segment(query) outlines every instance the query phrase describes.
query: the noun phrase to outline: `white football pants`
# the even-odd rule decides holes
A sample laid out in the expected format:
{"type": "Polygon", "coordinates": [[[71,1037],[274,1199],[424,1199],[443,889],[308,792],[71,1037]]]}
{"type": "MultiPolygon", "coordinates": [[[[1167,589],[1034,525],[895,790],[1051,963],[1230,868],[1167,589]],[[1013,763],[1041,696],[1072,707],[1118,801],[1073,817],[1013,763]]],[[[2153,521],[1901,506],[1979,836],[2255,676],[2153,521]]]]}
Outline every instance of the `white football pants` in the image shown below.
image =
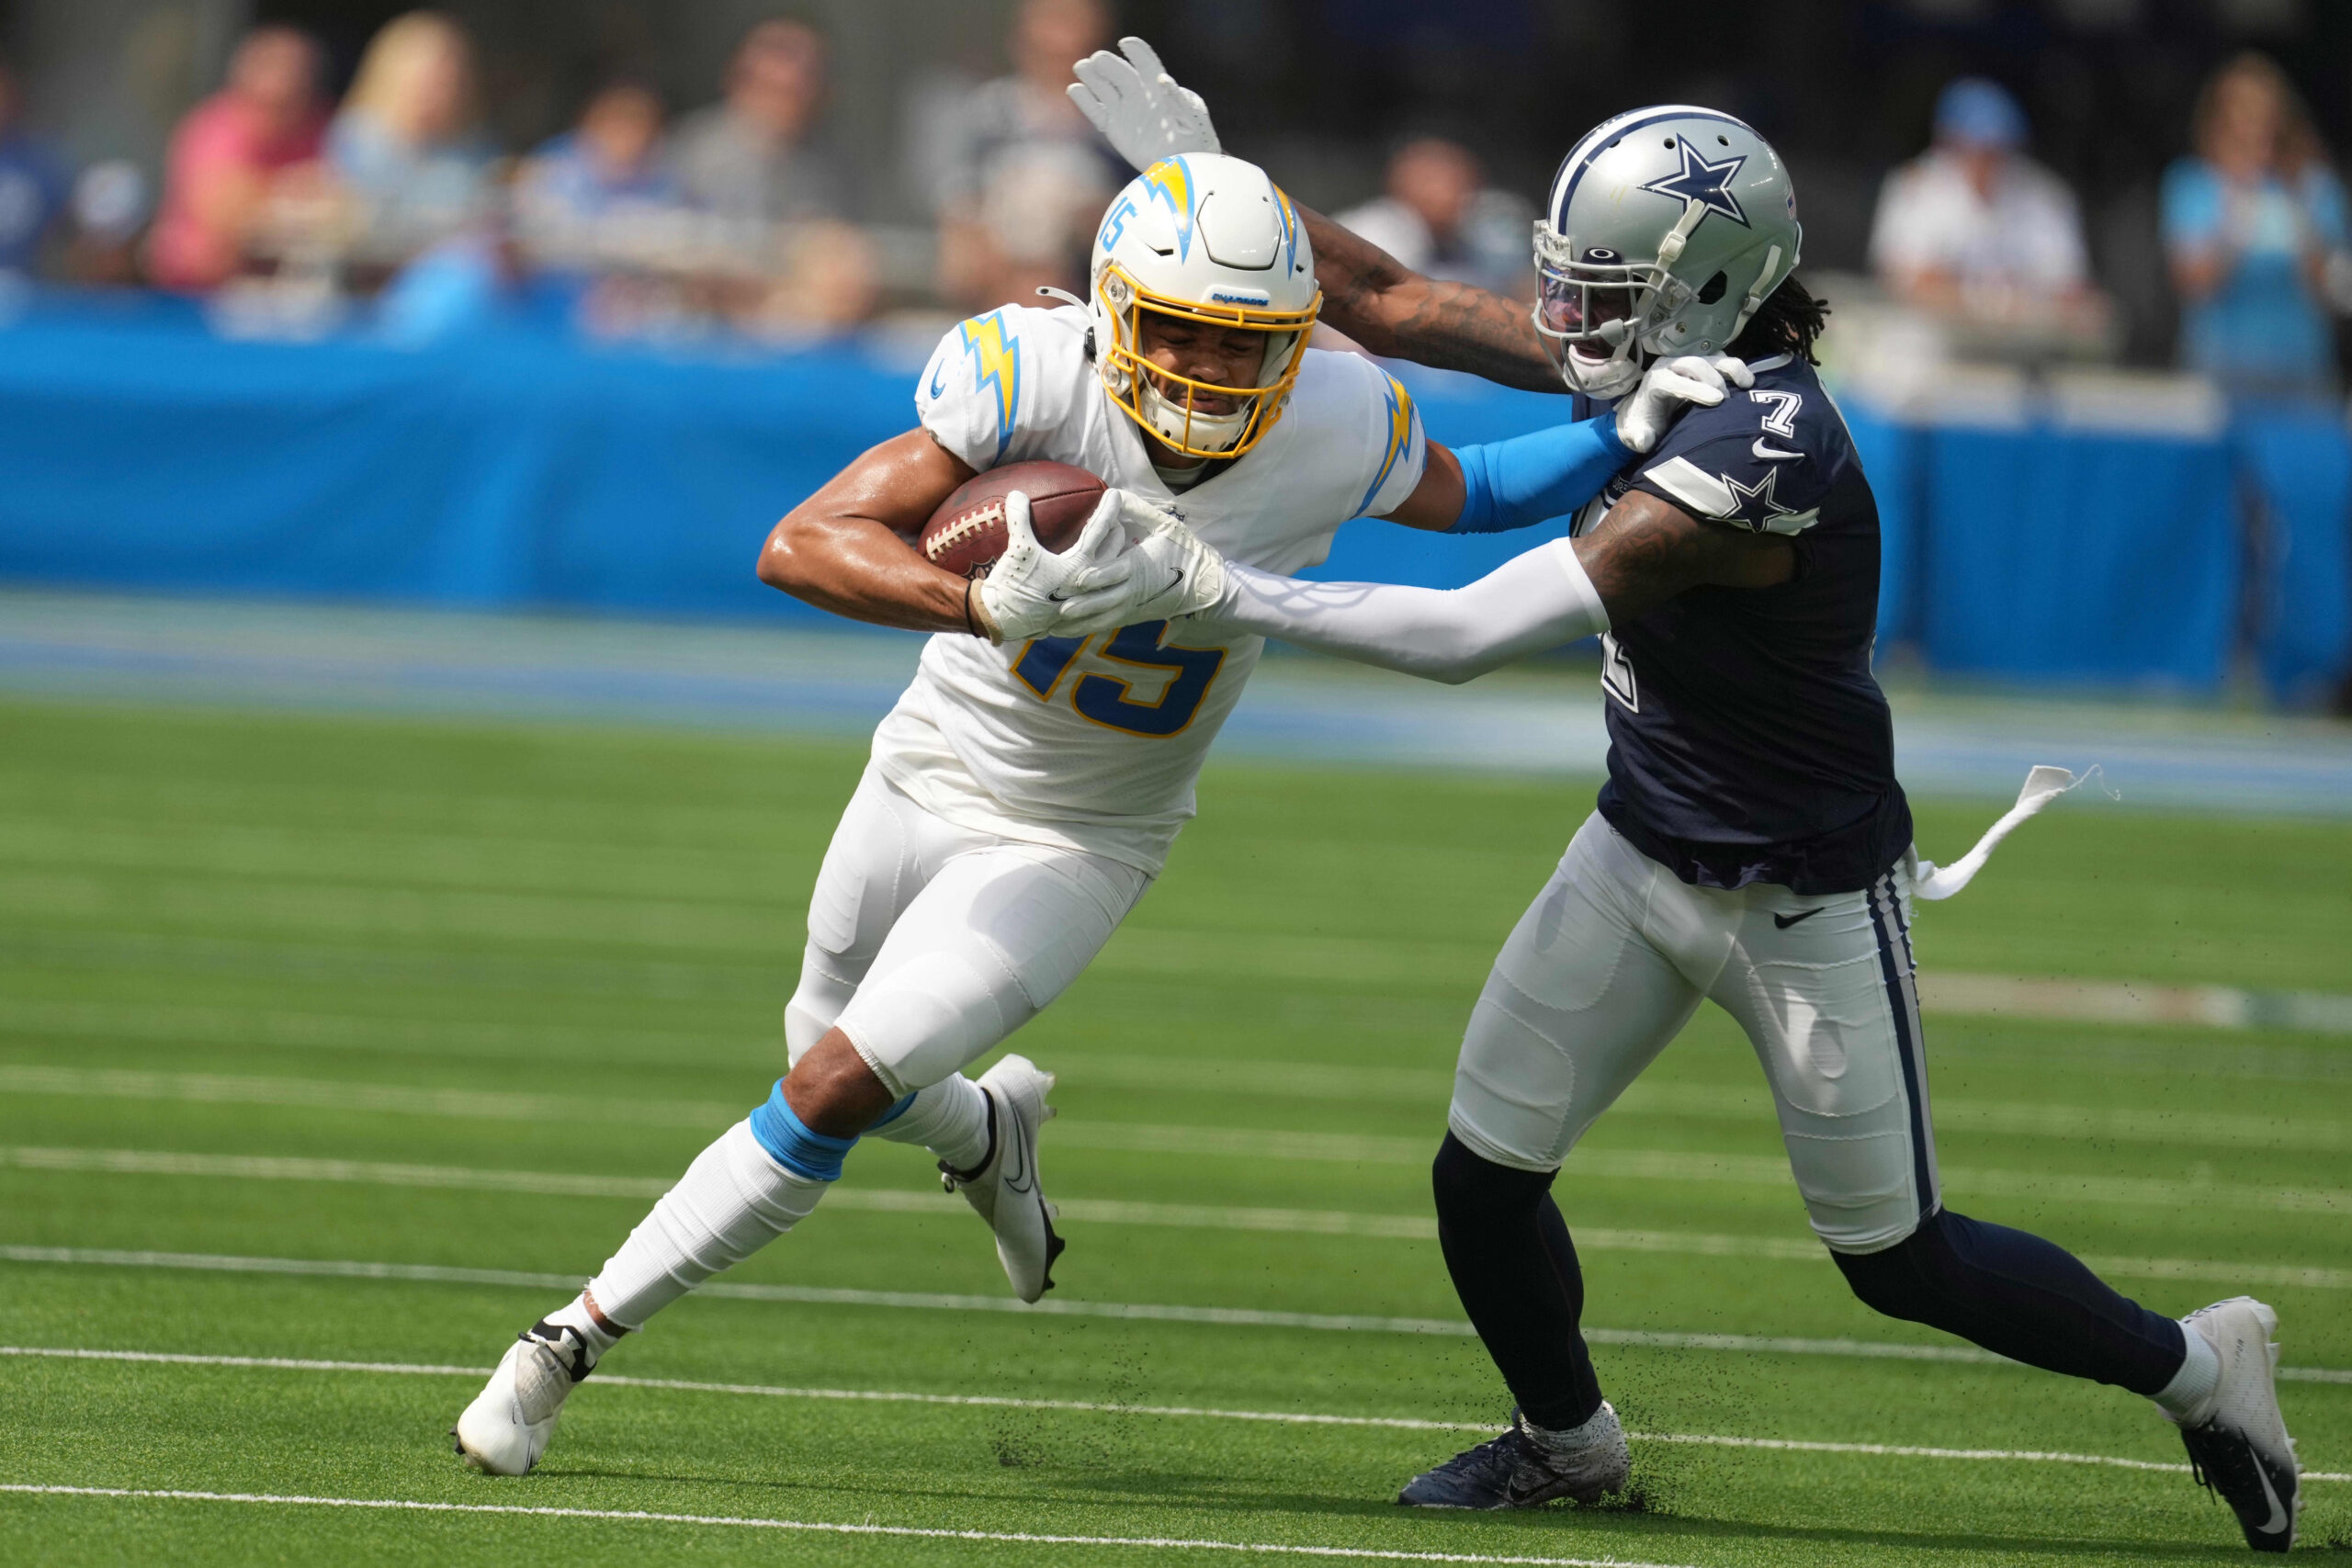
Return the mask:
{"type": "Polygon", "coordinates": [[[1875,1252],[1905,1238],[1940,1202],[1908,929],[1911,908],[1898,872],[1861,892],[1803,897],[1773,884],[1724,891],[1690,886],[1638,851],[1596,813],[1580,829],[1551,878],[1505,943],[1472,1017],[1459,1059],[1449,1125],[1459,1139],[1484,1158],[1515,1168],[1550,1171],[1690,1019],[1702,997],[1723,1006],[1747,1032],[1773,1093],[1787,1152],[1815,1231],[1836,1250],[1875,1252]]]}
{"type": "Polygon", "coordinates": [[[901,1097],[944,1079],[993,1048],[1049,1004],[1090,963],[1151,883],[1147,874],[1104,857],[1008,839],[954,825],[919,806],[869,765],[831,840],[812,894],[802,978],[785,1012],[788,1054],[794,1062],[838,1026],[887,1088],[901,1097]]]}

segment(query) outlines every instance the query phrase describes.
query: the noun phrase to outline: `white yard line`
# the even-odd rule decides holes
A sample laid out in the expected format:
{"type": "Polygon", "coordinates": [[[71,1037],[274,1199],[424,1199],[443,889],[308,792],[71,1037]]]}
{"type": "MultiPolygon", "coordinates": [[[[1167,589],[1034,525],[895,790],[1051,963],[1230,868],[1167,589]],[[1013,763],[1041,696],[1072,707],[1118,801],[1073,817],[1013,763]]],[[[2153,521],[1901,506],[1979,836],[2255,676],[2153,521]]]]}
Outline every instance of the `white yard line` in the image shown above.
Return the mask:
{"type": "Polygon", "coordinates": [[[1920,975],[1920,1005],[1928,1011],[2106,1023],[2188,1023],[2227,1029],[2267,1027],[2352,1034],[2352,996],[2304,991],[2267,991],[2219,986],[2182,987],[2143,981],[2082,981],[1927,970],[1920,975]]]}
{"type": "MultiPolygon", "coordinates": [[[[1453,1432],[1491,1432],[1494,1422],[1471,1423],[1414,1418],[935,1393],[902,1391],[808,1388],[598,1374],[594,1386],[831,1402],[910,1404],[1292,1425],[1453,1432]]],[[[1626,1434],[1632,1441],[1767,1450],[1979,1462],[2000,1461],[2088,1465],[2188,1474],[2188,1464],[2053,1450],[1972,1449],[1760,1438],[1714,1434],[1634,1432],[1626,1434]]],[[[482,1368],[391,1362],[369,1362],[0,1345],[1,1357],[384,1375],[482,1378],[482,1368]]],[[[2305,1472],[2305,1480],[2352,1483],[2352,1472],[2305,1472]]]]}
{"type": "Polygon", "coordinates": [[[720,1129],[747,1112],[744,1106],[605,1097],[513,1093],[261,1077],[9,1065],[0,1066],[0,1093],[200,1103],[264,1105],[305,1109],[527,1122],[623,1122],[720,1129]]]}
{"type": "MultiPolygon", "coordinates": [[[[1056,1145],[1119,1152],[1426,1167],[1434,1154],[1430,1138],[1062,1120],[1056,1122],[1050,1135],[1056,1145]]],[[[1945,1165],[1941,1171],[1947,1186],[1991,1195],[2172,1207],[2188,1203],[2285,1213],[2352,1213],[2352,1190],[2044,1172],[1945,1165]]],[[[1563,1174],[1567,1178],[1699,1181],[1788,1189],[1793,1184],[1783,1156],[1716,1155],[1682,1150],[1616,1150],[1579,1147],[1563,1174]]]]}
{"type": "MultiPolygon", "coordinates": [[[[1051,1297],[1031,1305],[1008,1297],[737,1282],[720,1280],[697,1288],[701,1296],[806,1304],[959,1311],[1325,1331],[1461,1337],[1474,1332],[1466,1322],[1457,1319],[1319,1314],[1182,1304],[1106,1303],[1051,1297]]],[[[585,1275],[370,1261],[262,1258],[139,1250],[71,1248],[0,1245],[0,1262],[72,1266],[145,1268],[225,1273],[381,1280],[577,1292],[585,1275]]],[[[1973,1347],[1586,1326],[1584,1336],[1592,1343],[1634,1348],[1944,1362],[2014,1368],[2019,1364],[1973,1347]]],[[[2352,1384],[2352,1370],[2283,1367],[2281,1380],[2352,1384]]]]}
{"type": "MultiPolygon", "coordinates": [[[[738,1108],[717,1103],[494,1092],[307,1079],[0,1065],[0,1093],[280,1106],[288,1108],[518,1121],[600,1121],[717,1128],[736,1118],[738,1108]]],[[[2199,1117],[2188,1127],[2177,1113],[1962,1101],[1938,1102],[1940,1126],[1994,1134],[2072,1139],[2100,1137],[2285,1148],[2331,1148],[2352,1144],[2352,1134],[2335,1122],[2301,1124],[2267,1117],[2199,1117]]],[[[1052,1135],[1062,1145],[1124,1152],[1419,1167],[1432,1155],[1429,1138],[1104,1122],[1059,1122],[1052,1135]]],[[[1990,1195],[2160,1206],[2197,1203],[2260,1211],[2352,1215],[2352,1190],[1945,1167],[1949,1183],[1990,1195]]],[[[1685,1151],[1583,1149],[1569,1168],[1570,1178],[1686,1180],[1787,1188],[1786,1162],[1777,1157],[1706,1155],[1685,1151]]],[[[1636,1111],[1770,1119],[1768,1104],[1747,1092],[1688,1085],[1661,1089],[1637,1085],[1626,1103],[1636,1111]]],[[[1074,1069],[1080,1082],[1091,1076],[1083,1061],[1074,1069]]]]}
{"type": "MultiPolygon", "coordinates": [[[[174,1005],[0,999],[0,1031],[78,1033],[342,1049],[428,1047],[439,1052],[471,1042],[492,1051],[557,1050],[576,1046],[583,1036],[617,1047],[650,1046],[684,1055],[723,1039],[738,1046],[750,1043],[735,1036],[580,1029],[569,1026],[442,1021],[353,1015],[232,1010],[174,1005]]],[[[2101,1024],[2182,1024],[2211,1029],[2276,1028],[2352,1034],[2352,994],[2172,985],[2144,980],[2082,980],[1928,969],[1920,976],[1921,1004],[1929,1013],[2101,1024]]],[[[1421,1077],[1433,1076],[1422,1069],[1374,1069],[1421,1077]]],[[[1172,939],[1188,933],[1149,933],[1172,939]]]]}
{"type": "Polygon", "coordinates": [[[0,1483],[0,1493],[28,1495],[224,1503],[465,1515],[484,1515],[752,1529],[854,1536],[1001,1543],[1194,1551],[1407,1562],[1524,1565],[1528,1568],[1683,1568],[1679,1565],[1634,1563],[1620,1560],[1416,1551],[1386,1549],[1245,1542],[1169,1537],[1121,1537],[959,1529],[623,1510],[197,1491],[0,1483]]]}
{"type": "MultiPolygon", "coordinates": [[[[653,1198],[669,1189],[670,1179],[615,1177],[288,1157],[199,1155],[141,1150],[0,1146],[0,1166],[63,1172],[291,1181],[543,1193],[551,1195],[653,1198]]],[[[1264,1207],[1176,1204],[1137,1201],[1060,1198],[1057,1203],[1062,1219],[1085,1224],[1346,1236],[1430,1242],[1437,1236],[1430,1216],[1264,1207]]],[[[1579,1227],[1576,1236],[1580,1250],[1741,1258],[1803,1262],[1826,1262],[1826,1252],[1813,1239],[1579,1227]]],[[[2352,1290],[2352,1269],[2244,1262],[2085,1255],[2085,1262],[2100,1272],[2138,1278],[2192,1280],[2251,1287],[2352,1290]]],[[[838,1187],[825,1198],[827,1209],[945,1215],[960,1211],[941,1192],[838,1187]]]]}
{"type": "MultiPolygon", "coordinates": [[[[488,1120],[626,1122],[718,1129],[744,1114],[748,1104],[437,1089],[243,1075],[192,1074],[18,1064],[0,1066],[0,1093],[241,1104],[488,1120]]],[[[2352,1150],[2352,1124],[2334,1117],[2299,1117],[2291,1099],[2282,1097],[2282,1111],[2273,1115],[1938,1099],[1934,1111],[1939,1128],[2012,1136],[2157,1143],[2172,1147],[2216,1146],[2325,1151],[2352,1150]]],[[[1079,1057],[1061,1066],[1061,1076],[1074,1084],[1443,1105],[1451,1076],[1424,1069],[1324,1067],[1313,1065],[1079,1057]]],[[[1423,1162],[1433,1145],[1424,1141],[1227,1129],[1156,1129],[1145,1123],[1137,1135],[1201,1140],[1196,1152],[1252,1153],[1278,1158],[1353,1158],[1423,1162]],[[1263,1138],[1260,1148],[1206,1146],[1220,1138],[1263,1138]]],[[[1623,1113],[1773,1123],[1770,1099],[1760,1091],[1723,1086],[1637,1082],[1617,1107],[1623,1113]]],[[[1115,1130],[1080,1136],[1127,1136],[1125,1123],[1093,1123],[1115,1130]]],[[[2310,1195],[2331,1205],[2336,1193],[2310,1195]]]]}
{"type": "MultiPolygon", "coordinates": [[[[204,1105],[279,1105],[335,1112],[381,1112],[503,1122],[625,1122],[719,1129],[746,1114],[746,1103],[522,1093],[200,1072],[153,1072],[22,1064],[0,1066],[0,1092],[130,1100],[178,1100],[204,1105]]],[[[2352,1150],[2352,1122],[2336,1117],[2300,1117],[2290,1105],[2275,1115],[1937,1099],[1937,1128],[2015,1138],[2099,1139],[2180,1147],[2352,1150]]],[[[1069,1082],[1136,1089],[1215,1089],[1340,1100],[1408,1100],[1443,1106],[1450,1077],[1412,1067],[1319,1067],[1303,1063],[1164,1063],[1160,1060],[1074,1058],[1060,1072],[1069,1082]]],[[[1771,1126],[1771,1101],[1761,1091],[1708,1084],[1634,1084],[1617,1111],[1645,1117],[1695,1117],[1771,1126]]],[[[1264,1149],[1222,1149],[1293,1159],[1325,1159],[1351,1145],[1324,1143],[1325,1134],[1266,1134],[1264,1149]]],[[[1402,1142],[1379,1138],[1351,1144],[1362,1156],[1408,1156],[1402,1142]]],[[[1179,1138],[1223,1138],[1228,1128],[1170,1128],[1179,1138]]],[[[2328,1207],[2339,1194],[2312,1194],[2328,1207]]]]}

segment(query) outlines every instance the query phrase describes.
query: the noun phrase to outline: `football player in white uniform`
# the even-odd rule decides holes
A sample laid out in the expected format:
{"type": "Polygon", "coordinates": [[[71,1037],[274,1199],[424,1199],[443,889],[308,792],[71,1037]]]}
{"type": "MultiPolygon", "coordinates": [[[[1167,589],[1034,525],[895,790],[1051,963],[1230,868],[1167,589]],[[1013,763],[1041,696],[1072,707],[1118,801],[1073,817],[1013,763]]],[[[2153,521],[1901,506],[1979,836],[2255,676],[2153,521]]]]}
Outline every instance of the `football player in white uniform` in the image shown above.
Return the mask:
{"type": "Polygon", "coordinates": [[[1658,366],[1615,412],[1507,442],[1453,451],[1427,441],[1407,389],[1368,359],[1306,347],[1320,302],[1313,254],[1290,200],[1254,165],[1213,153],[1157,163],[1114,200],[1097,233],[1087,302],[994,310],[948,333],[918,383],[919,427],[865,454],[775,526],[758,565],[768,583],[850,618],[933,632],[914,681],[876,731],[871,762],[837,829],[812,895],[801,981],[785,1013],[790,1069],[767,1100],[704,1151],[578,1297],[523,1333],[454,1429],[459,1451],[481,1470],[520,1475],[538,1460],[569,1391],[627,1331],[810,1213],[862,1134],[922,1145],[989,1225],[1014,1293],[1036,1301],[1061,1247],[1037,1179],[1037,1137],[1052,1077],[1009,1055],[976,1082],[960,1072],[1044,1009],[1078,976],[1150,885],[1193,805],[1193,778],[1261,650],[1256,635],[1170,632],[1168,617],[1200,608],[1222,587],[1166,570],[1185,525],[1234,561],[1292,573],[1320,562],[1338,526],[1359,514],[1463,533],[1521,526],[1573,512],[1688,401],[1722,401],[1722,371],[1700,357],[1658,366]],[[941,503],[978,470],[1035,458],[1076,465],[1112,487],[1066,554],[1037,546],[1019,491],[1007,499],[1008,549],[982,581],[952,575],[908,547],[941,503]]]}
{"type": "MultiPolygon", "coordinates": [[[[1917,859],[1885,702],[1870,669],[1879,581],[1879,515],[1859,453],[1813,367],[1824,307],[1793,279],[1803,236],[1789,174],[1770,143],[1731,115],[1668,104],[1621,114],[1589,131],[1563,160],[1534,242],[1543,294],[1533,312],[1461,285],[1445,291],[1329,227],[1316,231],[1339,327],[1409,357],[1492,363],[1521,383],[1565,378],[1578,416],[1635,387],[1654,358],[1730,346],[1741,395],[1692,409],[1593,501],[1576,529],[1460,591],[1295,581],[1160,533],[1153,558],[1217,590],[1200,630],[1253,631],[1436,679],[1462,682],[1529,652],[1601,633],[1610,757],[1599,802],[1502,950],[1466,1029],[1433,1182],[1443,1257],[1465,1309],[1520,1406],[1508,1431],[1409,1482],[1398,1502],[1434,1507],[1517,1508],[1621,1489],[1631,1458],[1579,1332],[1584,1284],[1552,1182],[1581,1136],[1710,998],[1740,1022],[1762,1066],[1811,1224],[1858,1298],[1883,1314],[1930,1325],[2020,1362],[2145,1394],[2177,1426],[2198,1477],[2228,1500],[2254,1550],[2289,1551],[2303,1497],[2275,1388],[2274,1311],[2239,1296],[2175,1320],[2122,1295],[2052,1241],[1949,1209],[1938,1173],[1910,931],[1914,899],[1957,892],[2002,835],[2073,781],[2063,770],[2035,770],[2018,806],[1967,858],[1943,872],[1917,859]]],[[[1130,159],[1216,145],[1204,107],[1133,39],[1080,63],[1072,95],[1130,159]]]]}

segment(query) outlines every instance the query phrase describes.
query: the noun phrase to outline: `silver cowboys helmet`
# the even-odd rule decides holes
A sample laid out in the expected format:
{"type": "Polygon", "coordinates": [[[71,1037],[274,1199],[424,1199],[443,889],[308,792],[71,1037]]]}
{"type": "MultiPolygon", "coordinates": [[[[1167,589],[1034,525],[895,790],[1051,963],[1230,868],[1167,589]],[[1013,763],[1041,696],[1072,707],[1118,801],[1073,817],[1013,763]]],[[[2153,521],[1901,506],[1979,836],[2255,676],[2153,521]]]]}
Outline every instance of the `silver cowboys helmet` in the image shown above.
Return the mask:
{"type": "Polygon", "coordinates": [[[1752,129],[1734,117],[1694,106],[1670,105],[1633,110],[1599,125],[1575,144],[1555,175],[1546,214],[1535,223],[1534,254],[1541,287],[1533,320],[1570,388],[1598,398],[1622,397],[1640,380],[1646,356],[1723,352],[1798,264],[1802,235],[1790,175],[1776,151],[1752,129]]]}

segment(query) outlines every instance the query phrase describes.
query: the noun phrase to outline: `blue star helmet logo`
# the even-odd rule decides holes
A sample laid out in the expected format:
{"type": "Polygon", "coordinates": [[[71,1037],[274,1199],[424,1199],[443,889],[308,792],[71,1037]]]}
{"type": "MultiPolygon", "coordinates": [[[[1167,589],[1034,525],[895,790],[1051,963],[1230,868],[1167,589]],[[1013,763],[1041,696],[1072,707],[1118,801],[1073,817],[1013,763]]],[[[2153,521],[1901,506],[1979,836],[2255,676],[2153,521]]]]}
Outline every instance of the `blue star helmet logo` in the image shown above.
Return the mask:
{"type": "Polygon", "coordinates": [[[1719,214],[1745,227],[1748,226],[1743,209],[1730,187],[1746,160],[1746,155],[1735,154],[1721,163],[1710,163],[1697,152],[1687,136],[1678,140],[1682,166],[1679,171],[1645,184],[1640,189],[1663,195],[1686,202],[1696,200],[1711,214],[1719,214]]]}

